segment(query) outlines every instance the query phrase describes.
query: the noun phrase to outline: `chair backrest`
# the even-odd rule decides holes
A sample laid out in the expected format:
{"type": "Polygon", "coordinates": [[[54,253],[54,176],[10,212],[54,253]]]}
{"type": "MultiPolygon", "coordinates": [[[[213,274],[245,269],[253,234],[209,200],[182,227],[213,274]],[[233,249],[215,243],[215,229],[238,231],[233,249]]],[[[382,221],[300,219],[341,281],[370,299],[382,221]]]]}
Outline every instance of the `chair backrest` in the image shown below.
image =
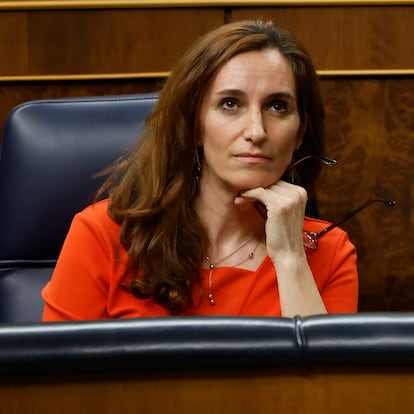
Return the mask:
{"type": "Polygon", "coordinates": [[[31,101],[18,106],[12,110],[5,121],[0,152],[0,322],[28,322],[40,320],[43,305],[40,292],[50,277],[66,234],[74,214],[93,201],[94,196],[103,180],[94,177],[119,157],[137,140],[144,121],[151,111],[157,99],[155,94],[129,95],[59,99],[31,101]]]}

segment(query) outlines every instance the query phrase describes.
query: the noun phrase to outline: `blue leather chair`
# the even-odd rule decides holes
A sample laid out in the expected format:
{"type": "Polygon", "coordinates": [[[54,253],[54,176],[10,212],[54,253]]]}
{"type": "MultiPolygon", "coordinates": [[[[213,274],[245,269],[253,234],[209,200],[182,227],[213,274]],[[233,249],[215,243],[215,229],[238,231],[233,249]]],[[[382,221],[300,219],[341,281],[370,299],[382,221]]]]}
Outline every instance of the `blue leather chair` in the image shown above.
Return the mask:
{"type": "Polygon", "coordinates": [[[13,109],[4,124],[0,161],[0,322],[40,321],[43,305],[40,292],[50,277],[73,215],[91,202],[102,181],[94,176],[116,159],[136,141],[145,119],[152,109],[157,99],[156,94],[131,95],[41,100],[24,103],[13,109]]]}

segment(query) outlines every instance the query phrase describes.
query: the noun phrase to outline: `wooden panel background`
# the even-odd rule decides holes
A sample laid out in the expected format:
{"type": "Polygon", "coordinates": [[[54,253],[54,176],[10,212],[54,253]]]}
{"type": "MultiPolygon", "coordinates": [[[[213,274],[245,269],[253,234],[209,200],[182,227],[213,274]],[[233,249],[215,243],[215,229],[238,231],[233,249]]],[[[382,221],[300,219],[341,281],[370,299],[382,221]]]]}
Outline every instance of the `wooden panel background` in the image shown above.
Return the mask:
{"type": "Polygon", "coordinates": [[[319,197],[322,217],[333,221],[369,198],[393,198],[399,203],[393,210],[382,205],[374,205],[343,225],[358,248],[361,290],[360,311],[414,311],[414,186],[412,178],[414,171],[414,55],[411,50],[414,37],[414,2],[374,2],[370,5],[322,4],[312,6],[277,4],[264,7],[238,6],[229,1],[227,5],[197,7],[65,8],[4,8],[0,7],[0,125],[12,107],[27,100],[43,98],[145,92],[156,90],[178,55],[199,35],[225,22],[249,18],[270,19],[293,32],[309,50],[321,75],[321,85],[327,112],[328,154],[339,159],[339,166],[327,168],[319,190],[319,197]]]}
{"type": "Polygon", "coordinates": [[[249,18],[269,19],[281,26],[293,32],[296,36],[306,47],[311,54],[318,70],[393,69],[414,69],[414,54],[410,52],[413,42],[413,36],[414,6],[358,6],[352,7],[342,6],[316,7],[286,7],[236,8],[231,11],[231,20],[239,20],[249,18]]]}
{"type": "Polygon", "coordinates": [[[414,216],[413,205],[414,187],[412,178],[414,170],[414,78],[383,79],[331,79],[322,81],[322,90],[327,106],[327,123],[328,153],[339,160],[338,166],[326,169],[319,193],[322,217],[334,221],[370,198],[395,199],[398,204],[394,209],[381,204],[372,205],[343,225],[358,248],[361,290],[360,305],[361,310],[414,310],[414,216]]]}
{"type": "Polygon", "coordinates": [[[35,75],[136,73],[168,70],[180,52],[187,48],[191,41],[214,26],[221,25],[223,12],[217,9],[167,9],[52,10],[38,10],[11,12],[4,12],[5,23],[0,26],[0,56],[9,56],[9,60],[0,66],[0,75],[31,76],[35,75]],[[20,35],[8,34],[9,30],[20,35]]]}
{"type": "Polygon", "coordinates": [[[411,396],[414,380],[412,367],[364,367],[360,368],[341,366],[337,367],[311,367],[307,370],[291,367],[260,371],[233,370],[225,372],[174,372],[122,374],[105,373],[84,375],[76,374],[67,376],[51,374],[47,377],[8,377],[0,380],[0,412],[10,414],[67,414],[112,413],[134,414],[138,413],[155,414],[163,413],[202,414],[220,413],[233,414],[255,413],[262,414],[280,413],[287,414],[334,414],[411,413],[414,409],[414,401],[411,396]]]}

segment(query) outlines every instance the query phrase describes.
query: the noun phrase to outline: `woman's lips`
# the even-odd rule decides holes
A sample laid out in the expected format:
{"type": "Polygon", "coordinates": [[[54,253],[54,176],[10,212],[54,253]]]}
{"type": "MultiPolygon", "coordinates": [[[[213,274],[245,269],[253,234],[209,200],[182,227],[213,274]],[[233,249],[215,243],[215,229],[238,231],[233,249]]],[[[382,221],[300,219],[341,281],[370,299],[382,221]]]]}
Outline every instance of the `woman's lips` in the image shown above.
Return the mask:
{"type": "Polygon", "coordinates": [[[249,163],[262,163],[270,160],[271,158],[262,153],[238,153],[240,154],[235,154],[234,157],[238,160],[242,162],[249,163]]]}

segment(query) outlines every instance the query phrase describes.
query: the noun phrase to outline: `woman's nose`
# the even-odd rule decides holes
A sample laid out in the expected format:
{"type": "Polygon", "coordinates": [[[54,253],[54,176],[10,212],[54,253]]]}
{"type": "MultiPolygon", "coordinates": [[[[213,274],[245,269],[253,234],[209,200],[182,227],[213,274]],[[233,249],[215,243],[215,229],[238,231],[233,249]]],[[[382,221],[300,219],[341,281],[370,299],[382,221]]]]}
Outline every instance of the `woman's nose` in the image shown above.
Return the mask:
{"type": "Polygon", "coordinates": [[[246,114],[245,122],[246,122],[243,135],[246,140],[250,140],[256,143],[261,141],[266,138],[266,130],[263,117],[261,111],[256,110],[252,110],[246,114]]]}

